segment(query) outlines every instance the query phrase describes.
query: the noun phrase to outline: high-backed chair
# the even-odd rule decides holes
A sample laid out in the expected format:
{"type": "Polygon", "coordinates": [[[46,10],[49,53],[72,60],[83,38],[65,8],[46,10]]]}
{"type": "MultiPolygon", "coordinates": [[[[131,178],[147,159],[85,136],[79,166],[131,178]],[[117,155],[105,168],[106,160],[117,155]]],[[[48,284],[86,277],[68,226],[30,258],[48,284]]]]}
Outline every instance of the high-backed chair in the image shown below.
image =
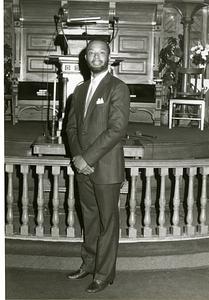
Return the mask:
{"type": "Polygon", "coordinates": [[[174,91],[174,98],[170,99],[169,106],[169,128],[171,129],[175,124],[175,120],[182,120],[180,119],[189,120],[195,120],[199,122],[199,127],[202,131],[204,128],[205,109],[204,86],[204,68],[178,68],[176,74],[176,85],[174,91]],[[177,113],[175,109],[183,106],[184,113],[177,113]],[[187,107],[196,107],[196,110],[192,109],[190,113],[187,107]],[[187,112],[185,113],[186,108],[187,112]]]}

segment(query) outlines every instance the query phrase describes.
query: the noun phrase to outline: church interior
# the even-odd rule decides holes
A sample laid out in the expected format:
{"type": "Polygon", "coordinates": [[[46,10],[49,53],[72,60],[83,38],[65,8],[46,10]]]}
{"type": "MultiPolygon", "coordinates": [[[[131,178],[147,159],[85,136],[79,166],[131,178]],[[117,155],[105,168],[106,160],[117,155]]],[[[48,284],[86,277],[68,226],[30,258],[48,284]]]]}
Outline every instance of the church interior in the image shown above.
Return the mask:
{"type": "MultiPolygon", "coordinates": [[[[203,269],[208,271],[209,263],[209,162],[209,0],[18,0],[4,0],[4,107],[5,189],[5,257],[8,299],[16,296],[30,298],[34,287],[29,291],[19,289],[12,280],[18,276],[17,270],[48,270],[65,272],[74,268],[79,259],[78,254],[83,232],[78,193],[73,169],[70,164],[69,148],[65,132],[66,123],[73,93],[77,85],[91,77],[84,56],[88,41],[99,39],[106,41],[110,46],[109,72],[127,84],[130,92],[130,112],[127,134],[123,141],[125,164],[125,180],[121,188],[119,202],[120,224],[120,236],[118,269],[125,272],[132,271],[203,269]]],[[[183,288],[175,293],[182,293],[180,299],[205,300],[209,292],[202,280],[203,288],[199,296],[184,298],[183,288]]],[[[71,291],[75,298],[79,285],[71,291]]],[[[126,293],[131,297],[131,289],[128,285],[126,293]]],[[[139,276],[133,273],[132,283],[139,276]]],[[[149,299],[138,297],[135,292],[133,299],[149,299]]],[[[171,293],[169,298],[160,297],[159,299],[174,299],[171,293]]],[[[149,300],[158,299],[150,294],[149,300]]]]}

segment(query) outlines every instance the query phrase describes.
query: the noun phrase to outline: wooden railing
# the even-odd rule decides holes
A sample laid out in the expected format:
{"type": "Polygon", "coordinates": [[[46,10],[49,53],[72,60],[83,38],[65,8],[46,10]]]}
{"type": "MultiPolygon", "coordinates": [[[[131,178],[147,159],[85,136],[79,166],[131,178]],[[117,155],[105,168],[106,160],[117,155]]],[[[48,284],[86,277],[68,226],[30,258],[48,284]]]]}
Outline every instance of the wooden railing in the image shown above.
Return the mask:
{"type": "MultiPolygon", "coordinates": [[[[207,192],[209,169],[209,159],[181,160],[142,160],[126,159],[125,163],[127,180],[121,190],[121,198],[119,202],[121,221],[121,234],[120,241],[153,241],[187,239],[208,237],[209,212],[207,192]]],[[[76,194],[74,190],[74,173],[67,158],[56,157],[5,157],[6,181],[6,224],[5,229],[7,238],[13,238],[47,240],[74,241],[81,240],[82,236],[76,234],[76,215],[75,206],[76,194]],[[46,225],[45,216],[46,169],[51,171],[52,181],[48,190],[51,206],[50,227],[48,233],[45,232],[46,225]],[[60,223],[60,206],[61,192],[65,200],[64,225],[60,223]],[[34,221],[34,227],[29,226],[29,221],[31,206],[31,202],[35,202],[36,211],[33,215],[34,221]],[[61,169],[65,171],[65,187],[60,186],[61,169]],[[14,215],[17,209],[17,201],[21,216],[14,221],[14,215]],[[36,192],[31,197],[31,192],[36,188],[36,192]],[[33,177],[29,174],[33,168],[33,177]],[[67,228],[63,234],[63,226],[67,228]],[[14,179],[17,184],[13,187],[14,179]]]]}

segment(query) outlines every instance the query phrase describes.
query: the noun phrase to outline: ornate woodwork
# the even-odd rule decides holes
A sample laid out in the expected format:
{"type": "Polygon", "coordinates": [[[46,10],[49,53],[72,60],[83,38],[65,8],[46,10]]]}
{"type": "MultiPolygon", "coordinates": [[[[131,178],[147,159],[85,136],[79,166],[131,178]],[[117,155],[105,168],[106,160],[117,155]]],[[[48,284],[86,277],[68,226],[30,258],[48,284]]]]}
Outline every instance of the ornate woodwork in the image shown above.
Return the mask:
{"type": "MultiPolygon", "coordinates": [[[[63,54],[61,48],[54,45],[54,41],[56,34],[54,21],[54,17],[63,7],[63,14],[64,18],[101,17],[96,29],[94,25],[89,25],[87,29],[88,33],[97,34],[107,32],[112,30],[112,25],[115,20],[118,22],[118,29],[115,33],[115,39],[111,42],[112,60],[119,60],[120,62],[113,70],[114,74],[123,80],[128,83],[148,83],[152,84],[157,75],[158,65],[158,55],[168,36],[174,36],[184,31],[181,22],[188,20],[188,10],[193,20],[191,27],[191,44],[195,43],[197,39],[201,36],[204,42],[209,41],[208,25],[208,9],[205,5],[209,1],[196,1],[191,6],[189,1],[160,0],[156,1],[148,0],[143,1],[139,0],[131,1],[113,1],[101,0],[97,1],[45,0],[46,1],[38,0],[34,1],[30,0],[6,0],[7,5],[12,11],[13,33],[15,38],[13,38],[14,46],[14,71],[15,75],[19,81],[53,82],[56,76],[56,70],[53,65],[47,65],[43,62],[47,57],[52,55],[59,56],[63,54]],[[184,8],[186,3],[189,7],[187,11],[184,8]]],[[[68,44],[69,54],[71,62],[64,66],[71,76],[68,80],[68,92],[72,91],[77,80],[78,65],[74,62],[78,56],[80,51],[85,47],[85,40],[68,39],[68,44]]],[[[32,107],[36,106],[32,99],[28,99],[28,104],[19,102],[16,108],[16,115],[19,110],[30,111],[30,108],[24,110],[25,106],[32,107]]],[[[66,34],[85,33],[86,28],[78,26],[71,28],[65,28],[66,34]]],[[[34,110],[29,114],[29,118],[37,118],[37,114],[33,114],[34,110]]],[[[4,38],[9,38],[8,33],[4,38]]]]}
{"type": "MultiPolygon", "coordinates": [[[[121,233],[120,241],[153,241],[178,240],[208,237],[208,202],[207,195],[209,168],[209,159],[171,160],[149,160],[133,159],[125,159],[126,174],[130,174],[127,178],[128,188],[123,191],[129,194],[129,206],[125,197],[120,203],[121,233]],[[167,190],[165,190],[165,180],[167,185],[167,190]]],[[[6,192],[6,237],[20,239],[62,241],[81,241],[81,235],[75,229],[79,226],[75,211],[75,199],[77,195],[74,191],[74,173],[67,158],[61,157],[22,157],[6,157],[5,170],[8,181],[6,192]],[[14,223],[13,216],[18,217],[14,206],[18,204],[18,196],[19,190],[15,191],[12,181],[16,182],[16,186],[22,191],[21,205],[18,210],[19,217],[14,223]],[[53,179],[48,190],[42,182],[49,177],[53,179]],[[45,210],[50,201],[52,205],[50,212],[50,222],[45,210]],[[18,175],[18,169],[22,173],[23,181],[18,175]],[[50,199],[44,196],[48,192],[52,195],[50,199]],[[37,203],[38,215],[35,209],[34,203],[37,203]],[[30,207],[33,199],[33,209],[30,207]],[[34,191],[38,188],[38,194],[34,191]],[[65,202],[65,209],[62,208],[65,202]],[[63,181],[64,185],[60,186],[63,181]]]]}

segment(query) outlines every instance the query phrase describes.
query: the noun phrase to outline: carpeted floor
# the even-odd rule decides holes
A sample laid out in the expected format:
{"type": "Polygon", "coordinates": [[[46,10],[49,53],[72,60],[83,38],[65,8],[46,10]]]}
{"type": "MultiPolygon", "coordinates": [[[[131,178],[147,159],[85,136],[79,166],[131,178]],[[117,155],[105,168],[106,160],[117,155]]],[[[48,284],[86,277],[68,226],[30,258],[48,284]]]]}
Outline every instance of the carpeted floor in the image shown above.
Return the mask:
{"type": "Polygon", "coordinates": [[[113,285],[109,286],[101,292],[96,294],[88,294],[85,290],[92,280],[91,275],[81,280],[75,281],[68,280],[66,276],[68,272],[42,270],[18,269],[6,269],[6,299],[55,299],[98,299],[143,300],[207,300],[209,297],[209,269],[192,269],[157,271],[119,271],[113,285]]]}
{"type": "MultiPolygon", "coordinates": [[[[129,123],[127,135],[132,139],[133,143],[137,140],[145,148],[144,159],[171,159],[202,158],[208,157],[209,149],[209,129],[207,126],[202,132],[196,127],[176,127],[170,130],[167,126],[163,126],[157,127],[151,124],[139,123],[129,123]]],[[[34,121],[20,121],[14,127],[10,121],[6,121],[5,124],[5,155],[31,155],[31,146],[36,139],[40,136],[47,134],[47,126],[46,122],[34,121]]]]}
{"type": "MultiPolygon", "coordinates": [[[[153,271],[118,271],[115,283],[99,294],[92,295],[88,294],[84,291],[92,279],[90,276],[80,281],[73,282],[66,279],[67,272],[63,270],[49,270],[46,268],[41,270],[22,268],[11,268],[6,268],[6,299],[65,299],[109,299],[140,300],[205,300],[209,299],[209,268],[199,269],[195,268],[187,269],[153,271]]],[[[209,150],[209,129],[207,128],[202,132],[196,128],[175,128],[170,130],[166,127],[155,127],[149,124],[135,123],[129,123],[128,135],[138,137],[145,148],[146,158],[160,157],[160,154],[164,159],[167,152],[169,157],[177,155],[181,157],[194,155],[202,157],[208,157],[209,150]]],[[[21,121],[13,127],[10,121],[5,123],[5,155],[31,155],[31,145],[38,136],[43,135],[46,131],[46,124],[42,122],[25,122],[21,121]]]]}

